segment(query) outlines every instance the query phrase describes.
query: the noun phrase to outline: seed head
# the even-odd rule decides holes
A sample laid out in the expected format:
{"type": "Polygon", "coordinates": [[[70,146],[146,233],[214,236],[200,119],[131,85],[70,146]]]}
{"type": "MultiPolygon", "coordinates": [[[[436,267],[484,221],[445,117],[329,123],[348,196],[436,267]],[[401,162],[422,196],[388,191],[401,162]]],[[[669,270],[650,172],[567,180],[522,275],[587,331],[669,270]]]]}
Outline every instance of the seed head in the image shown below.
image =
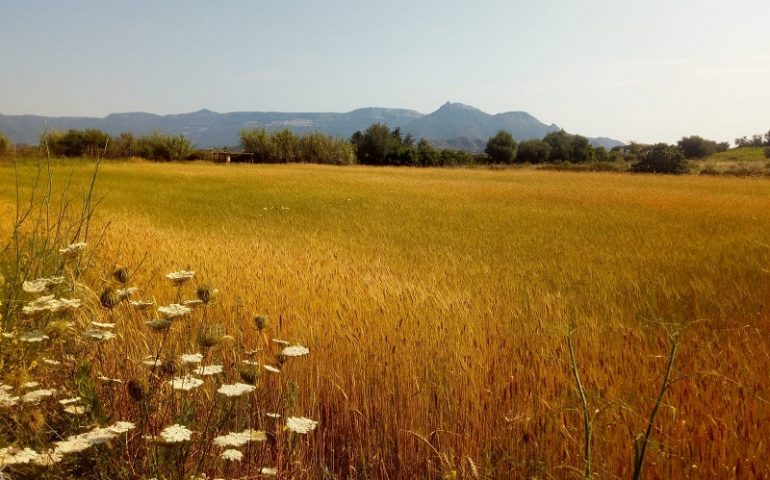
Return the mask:
{"type": "Polygon", "coordinates": [[[221,325],[205,325],[200,328],[198,335],[198,344],[203,348],[210,348],[218,344],[222,339],[225,331],[221,325]]]}
{"type": "Polygon", "coordinates": [[[113,288],[107,287],[103,292],[100,297],[100,303],[102,307],[108,309],[112,309],[120,302],[120,298],[113,288]]]}
{"type": "Polygon", "coordinates": [[[129,280],[129,275],[128,271],[125,267],[119,266],[115,268],[112,274],[114,279],[121,284],[125,285],[129,280]]]}
{"type": "Polygon", "coordinates": [[[259,315],[254,318],[255,325],[258,331],[259,330],[263,330],[267,327],[268,323],[268,317],[265,315],[259,315]]]}
{"type": "Polygon", "coordinates": [[[126,385],[126,387],[130,397],[135,401],[138,402],[142,401],[145,397],[146,391],[144,385],[139,381],[135,379],[131,379],[126,385]]]}
{"type": "Polygon", "coordinates": [[[218,293],[218,289],[213,288],[207,284],[201,286],[197,288],[196,294],[197,298],[205,304],[209,304],[214,300],[218,293]]]}
{"type": "Polygon", "coordinates": [[[244,383],[251,385],[255,385],[259,378],[259,372],[256,368],[252,367],[245,367],[239,370],[240,376],[244,383]]]}

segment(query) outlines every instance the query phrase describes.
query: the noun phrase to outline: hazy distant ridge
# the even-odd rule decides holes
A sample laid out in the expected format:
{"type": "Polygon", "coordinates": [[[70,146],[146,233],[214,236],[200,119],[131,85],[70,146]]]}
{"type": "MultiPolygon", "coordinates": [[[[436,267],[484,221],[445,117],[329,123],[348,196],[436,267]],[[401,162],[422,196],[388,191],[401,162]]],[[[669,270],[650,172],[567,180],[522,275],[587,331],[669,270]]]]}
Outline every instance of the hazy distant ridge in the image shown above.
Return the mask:
{"type": "MultiPolygon", "coordinates": [[[[492,115],[470,106],[448,102],[437,110],[427,115],[413,110],[381,108],[364,108],[345,113],[316,113],[244,112],[216,113],[206,109],[184,114],[158,115],[140,112],[111,114],[103,118],[89,117],[49,117],[30,115],[0,115],[0,130],[8,135],[13,142],[36,144],[43,129],[58,130],[95,128],[114,135],[124,132],[143,134],[156,130],[171,134],[183,134],[199,147],[207,148],[238,145],[239,131],[244,128],[263,127],[272,130],[288,128],[296,132],[320,131],[335,136],[349,137],[357,130],[364,130],[373,123],[385,123],[392,128],[400,127],[403,133],[411,132],[416,139],[425,138],[438,145],[471,150],[481,150],[489,137],[502,129],[512,132],[517,140],[541,138],[549,132],[560,130],[556,124],[547,125],[525,112],[509,112],[492,115]]],[[[610,147],[623,144],[622,142],[604,137],[590,139],[592,144],[610,147]]]]}

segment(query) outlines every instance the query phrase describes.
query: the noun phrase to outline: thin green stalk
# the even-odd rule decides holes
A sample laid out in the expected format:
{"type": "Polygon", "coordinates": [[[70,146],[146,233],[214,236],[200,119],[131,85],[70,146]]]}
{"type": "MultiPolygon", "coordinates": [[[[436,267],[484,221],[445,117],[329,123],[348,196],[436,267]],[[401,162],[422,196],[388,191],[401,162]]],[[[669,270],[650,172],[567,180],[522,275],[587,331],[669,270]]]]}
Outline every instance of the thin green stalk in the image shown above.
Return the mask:
{"type": "Polygon", "coordinates": [[[643,464],[647,448],[657,414],[663,398],[671,384],[670,379],[678,346],[680,336],[677,332],[671,339],[671,350],[669,354],[666,372],[657,398],[648,421],[645,433],[641,441],[637,440],[633,479],[638,480],[641,478],[643,464]]]}
{"type": "Polygon", "coordinates": [[[580,379],[578,368],[573,346],[572,339],[573,330],[566,336],[573,374],[579,394],[583,414],[584,432],[584,479],[590,479],[591,475],[591,448],[592,424],[584,387],[580,379]]]}

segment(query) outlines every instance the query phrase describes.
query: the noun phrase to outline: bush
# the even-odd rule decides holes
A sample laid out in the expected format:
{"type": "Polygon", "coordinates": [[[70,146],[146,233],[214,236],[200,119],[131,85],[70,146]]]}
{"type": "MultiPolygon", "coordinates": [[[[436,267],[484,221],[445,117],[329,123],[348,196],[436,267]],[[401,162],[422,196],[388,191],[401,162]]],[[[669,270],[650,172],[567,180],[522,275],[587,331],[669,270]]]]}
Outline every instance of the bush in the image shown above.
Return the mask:
{"type": "Polygon", "coordinates": [[[663,143],[659,143],[641,154],[640,161],[632,165],[632,171],[642,173],[684,174],[689,172],[689,167],[683,153],[680,148],[663,143]]]}
{"type": "Polygon", "coordinates": [[[764,151],[765,158],[766,158],[770,159],[770,147],[766,147],[764,151]]]}
{"type": "Polygon", "coordinates": [[[10,146],[10,141],[1,131],[0,133],[0,155],[1,155],[5,154],[8,150],[10,146]]]}
{"type": "Polygon", "coordinates": [[[151,135],[138,138],[136,142],[136,153],[143,158],[151,160],[161,160],[165,161],[186,159],[193,151],[193,147],[189,140],[182,135],[172,136],[154,131],[151,135]]]}

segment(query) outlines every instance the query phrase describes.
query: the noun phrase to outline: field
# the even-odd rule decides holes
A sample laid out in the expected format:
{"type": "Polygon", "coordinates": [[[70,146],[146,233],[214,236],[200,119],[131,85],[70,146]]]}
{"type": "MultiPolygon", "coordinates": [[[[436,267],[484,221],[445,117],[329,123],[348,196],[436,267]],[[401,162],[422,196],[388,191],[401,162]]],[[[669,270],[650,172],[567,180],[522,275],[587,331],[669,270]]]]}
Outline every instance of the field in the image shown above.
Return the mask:
{"type": "MultiPolygon", "coordinates": [[[[196,270],[195,284],[209,282],[221,291],[215,308],[231,336],[250,349],[258,339],[252,320],[257,313],[269,316],[271,334],[307,345],[312,353],[292,366],[299,390],[297,407],[320,423],[292,457],[304,466],[283,465],[293,478],[581,478],[583,470],[583,417],[566,342],[569,331],[593,420],[592,469],[599,478],[631,478],[635,439],[643,433],[665,374],[670,332],[681,332],[671,385],[658,412],[644,469],[645,478],[768,478],[770,442],[770,181],[763,179],[555,172],[531,170],[421,169],[272,165],[153,164],[141,162],[103,163],[96,184],[98,225],[107,226],[92,282],[98,293],[115,263],[138,269],[132,279],[144,296],[165,304],[173,298],[163,274],[185,268],[196,270]]],[[[7,163],[0,166],[1,232],[8,233],[14,204],[14,169],[7,163]]],[[[137,362],[148,353],[145,329],[123,328],[126,350],[111,355],[137,362]]],[[[92,168],[80,161],[54,164],[56,189],[72,171],[73,185],[85,188],[92,168]]],[[[124,392],[113,407],[116,417],[132,412],[124,392]]],[[[36,169],[28,163],[19,172],[26,193],[36,169]]]]}
{"type": "Polygon", "coordinates": [[[716,153],[697,163],[696,170],[703,174],[719,175],[750,176],[758,177],[763,176],[770,176],[770,159],[766,158],[764,152],[767,147],[742,147],[716,153]]]}

